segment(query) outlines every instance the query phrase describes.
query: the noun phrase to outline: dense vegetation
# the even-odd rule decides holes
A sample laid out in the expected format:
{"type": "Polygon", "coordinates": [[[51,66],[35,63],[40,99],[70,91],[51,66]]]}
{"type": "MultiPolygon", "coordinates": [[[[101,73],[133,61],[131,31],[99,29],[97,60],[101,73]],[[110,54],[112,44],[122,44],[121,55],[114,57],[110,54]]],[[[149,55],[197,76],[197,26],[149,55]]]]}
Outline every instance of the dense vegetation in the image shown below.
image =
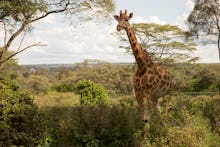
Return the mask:
{"type": "MultiPolygon", "coordinates": [[[[195,0],[195,6],[188,19],[191,32],[185,32],[176,26],[152,24],[137,24],[133,25],[144,49],[147,48],[156,63],[165,65],[173,76],[174,92],[170,102],[171,107],[168,113],[165,107],[166,97],[161,98],[161,113],[150,111],[151,119],[148,126],[140,119],[140,109],[132,94],[132,77],[135,65],[131,64],[113,64],[97,61],[87,61],[70,67],[48,68],[24,68],[18,65],[13,57],[18,54],[34,46],[45,46],[39,42],[22,47],[23,41],[27,33],[32,30],[34,22],[41,20],[52,14],[64,12],[68,15],[72,15],[77,23],[100,18],[108,18],[110,13],[115,9],[115,3],[111,0],[82,1],[74,0],[5,0],[0,2],[0,20],[2,35],[2,43],[0,47],[0,147],[60,147],[64,146],[83,147],[96,147],[100,146],[115,147],[164,146],[185,146],[189,147],[200,146],[220,146],[220,64],[192,64],[199,59],[190,56],[191,51],[195,50],[196,45],[190,35],[200,35],[200,32],[220,36],[219,17],[219,5],[215,5],[217,1],[210,0],[211,5],[199,0],[195,0]],[[15,50],[10,49],[15,42],[15,50]],[[17,41],[20,36],[21,40],[17,41]]],[[[220,37],[218,37],[218,48],[220,44],[220,37]]],[[[129,52],[130,46],[124,46],[129,52]]]]}
{"type": "MultiPolygon", "coordinates": [[[[51,68],[29,68],[25,69],[14,64],[6,65],[9,67],[1,72],[0,87],[1,102],[0,105],[0,146],[20,145],[27,146],[113,146],[129,146],[127,147],[140,146],[144,140],[144,129],[145,125],[140,118],[140,109],[132,94],[131,82],[134,69],[134,65],[130,64],[113,64],[100,62],[92,63],[86,61],[70,68],[62,67],[50,69],[51,68]]],[[[162,111],[159,115],[152,111],[150,126],[148,135],[147,145],[152,146],[220,146],[220,98],[218,94],[219,74],[219,64],[205,64],[203,65],[176,65],[169,68],[171,73],[174,75],[175,91],[171,101],[172,108],[166,115],[165,110],[165,106],[166,96],[160,100],[162,111]],[[199,96],[192,96],[192,94],[203,94],[199,96]]]]}

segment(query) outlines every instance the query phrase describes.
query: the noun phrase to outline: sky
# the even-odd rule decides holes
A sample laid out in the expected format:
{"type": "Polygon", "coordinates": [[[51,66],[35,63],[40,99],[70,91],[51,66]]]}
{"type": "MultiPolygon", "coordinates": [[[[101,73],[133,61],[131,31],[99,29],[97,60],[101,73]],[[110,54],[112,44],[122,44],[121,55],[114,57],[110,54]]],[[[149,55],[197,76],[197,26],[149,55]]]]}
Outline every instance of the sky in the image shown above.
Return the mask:
{"type": "MultiPolygon", "coordinates": [[[[84,24],[77,22],[73,25],[70,25],[69,21],[66,21],[66,18],[60,17],[57,15],[49,15],[49,16],[33,24],[33,30],[27,34],[23,46],[39,42],[48,45],[43,47],[34,47],[16,56],[18,60],[19,64],[70,64],[80,62],[86,59],[95,59],[110,62],[134,62],[134,57],[126,53],[125,49],[119,48],[120,44],[119,40],[110,33],[116,31],[117,22],[113,19],[111,24],[98,24],[94,22],[88,22],[84,24]]],[[[124,10],[126,9],[134,14],[131,23],[136,22],[152,22],[161,24],[165,24],[167,23],[180,26],[181,28],[186,29],[185,23],[184,23],[190,11],[193,7],[193,0],[126,0],[116,0],[116,9],[115,14],[119,14],[119,10],[124,10]]],[[[193,55],[200,57],[200,62],[205,63],[219,63],[217,45],[198,45],[197,50],[193,55]]]]}

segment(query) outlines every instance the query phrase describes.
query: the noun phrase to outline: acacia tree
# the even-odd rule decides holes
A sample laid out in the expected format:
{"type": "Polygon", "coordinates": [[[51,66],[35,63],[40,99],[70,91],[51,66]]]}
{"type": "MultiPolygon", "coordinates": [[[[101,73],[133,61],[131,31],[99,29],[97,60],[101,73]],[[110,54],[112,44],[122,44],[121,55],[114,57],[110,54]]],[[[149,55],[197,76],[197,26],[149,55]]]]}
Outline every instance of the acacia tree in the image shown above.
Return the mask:
{"type": "Polygon", "coordinates": [[[66,12],[74,16],[83,17],[81,12],[85,12],[92,11],[99,14],[105,14],[114,10],[114,4],[112,0],[54,0],[2,0],[0,3],[0,20],[1,30],[3,30],[3,44],[0,48],[0,69],[3,67],[4,63],[16,55],[22,52],[31,47],[36,46],[43,46],[40,42],[32,44],[28,46],[22,48],[22,43],[26,34],[30,27],[32,23],[42,19],[46,17],[51,14],[57,13],[66,12]],[[9,52],[12,43],[21,35],[22,35],[20,42],[17,47],[16,51],[9,52]]]}
{"type": "Polygon", "coordinates": [[[213,35],[217,37],[218,38],[217,45],[218,43],[219,57],[220,59],[220,4],[219,0],[193,0],[195,1],[193,10],[191,12],[188,17],[187,22],[190,29],[190,31],[192,34],[193,35],[201,36],[208,35],[213,35]]]}
{"type": "MultiPolygon", "coordinates": [[[[184,62],[185,63],[189,63],[197,61],[199,59],[196,57],[192,57],[191,55],[192,51],[196,50],[196,45],[193,41],[192,39],[188,38],[185,37],[186,33],[178,27],[176,26],[168,25],[170,24],[163,25],[152,23],[140,23],[136,24],[133,24],[134,29],[141,44],[143,49],[150,54],[154,61],[160,64],[167,65],[169,65],[173,63],[180,63],[184,62]]],[[[125,46],[121,46],[122,48],[126,48],[128,52],[132,52],[130,46],[126,46],[127,44],[125,46]]],[[[120,39],[125,42],[127,42],[127,39],[125,39],[125,36],[119,35],[120,39]]]]}

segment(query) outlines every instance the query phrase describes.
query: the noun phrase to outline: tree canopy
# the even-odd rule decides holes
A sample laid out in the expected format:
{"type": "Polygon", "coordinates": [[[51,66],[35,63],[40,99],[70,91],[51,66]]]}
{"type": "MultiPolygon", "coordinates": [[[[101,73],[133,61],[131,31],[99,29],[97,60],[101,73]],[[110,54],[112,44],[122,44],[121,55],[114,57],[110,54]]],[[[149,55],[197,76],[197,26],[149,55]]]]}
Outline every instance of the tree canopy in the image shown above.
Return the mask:
{"type": "MultiPolygon", "coordinates": [[[[197,56],[196,58],[191,56],[192,51],[196,50],[196,45],[193,41],[192,39],[188,38],[185,37],[186,32],[179,28],[179,27],[167,24],[166,25],[162,25],[153,23],[139,23],[137,24],[133,24],[134,29],[143,49],[149,53],[152,57],[155,62],[162,64],[168,65],[172,63],[187,62],[194,62],[198,60],[197,56]]],[[[129,40],[124,37],[128,37],[126,36],[120,35],[120,39],[125,42],[126,42],[129,40]]],[[[127,44],[125,46],[121,46],[122,48],[126,48],[129,53],[131,51],[130,44],[128,47],[127,44]]]]}
{"type": "Polygon", "coordinates": [[[219,55],[219,59],[220,57],[220,4],[219,0],[195,0],[195,4],[193,9],[189,15],[187,21],[190,31],[193,35],[199,35],[197,36],[204,35],[213,35],[217,37],[218,35],[218,41],[215,43],[218,43],[219,55]]]}

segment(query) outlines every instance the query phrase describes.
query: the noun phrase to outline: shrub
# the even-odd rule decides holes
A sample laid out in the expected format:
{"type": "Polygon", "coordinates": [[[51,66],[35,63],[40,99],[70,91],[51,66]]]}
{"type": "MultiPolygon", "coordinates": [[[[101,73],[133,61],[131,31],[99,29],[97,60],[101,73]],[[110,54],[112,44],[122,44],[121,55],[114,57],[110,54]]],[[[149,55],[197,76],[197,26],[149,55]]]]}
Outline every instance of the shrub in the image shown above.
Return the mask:
{"type": "Polygon", "coordinates": [[[218,134],[220,137],[220,101],[219,97],[218,99],[216,98],[212,98],[214,99],[209,100],[209,102],[206,102],[204,109],[204,116],[208,118],[211,123],[211,128],[213,132],[218,134]]]}
{"type": "Polygon", "coordinates": [[[52,140],[51,146],[56,147],[64,146],[83,147],[91,147],[95,146],[108,147],[121,147],[123,146],[128,147],[139,146],[142,139],[144,122],[140,118],[139,111],[136,106],[130,107],[120,104],[111,106],[109,105],[104,106],[102,105],[95,106],[93,107],[85,105],[81,106],[68,108],[64,107],[54,107],[49,111],[51,118],[51,122],[49,127],[51,127],[50,132],[52,140]],[[68,117],[62,115],[69,113],[68,117]]]}
{"type": "Polygon", "coordinates": [[[81,98],[80,100],[81,104],[90,105],[102,104],[106,104],[108,101],[108,93],[106,89],[100,84],[95,83],[89,80],[80,80],[76,85],[76,91],[79,95],[80,93],[81,98]]]}
{"type": "Polygon", "coordinates": [[[220,146],[219,125],[219,96],[211,98],[203,96],[194,97],[184,96],[176,96],[171,99],[172,108],[166,115],[165,106],[162,105],[161,114],[156,114],[156,112],[151,111],[151,121],[148,130],[144,133],[144,123],[140,117],[140,110],[136,101],[130,97],[125,97],[112,101],[106,105],[82,105],[80,106],[75,104],[71,106],[61,105],[50,107],[45,107],[48,114],[47,118],[49,119],[48,127],[50,131],[50,136],[52,140],[50,145],[55,147],[66,146],[72,146],[81,147],[86,146],[119,147],[123,146],[128,147],[139,146],[143,145],[143,142],[146,142],[147,146],[172,146],[170,147],[187,146],[191,147],[198,146],[220,146]],[[144,134],[148,136],[147,140],[144,140],[144,134]]]}
{"type": "Polygon", "coordinates": [[[54,84],[51,88],[51,90],[54,90],[58,92],[74,92],[74,86],[76,86],[72,83],[58,83],[54,84]]]}
{"type": "Polygon", "coordinates": [[[49,80],[46,76],[40,75],[30,75],[28,78],[23,81],[20,81],[21,85],[21,88],[29,92],[34,94],[38,94],[45,93],[48,85],[49,84],[49,80]]]}
{"type": "Polygon", "coordinates": [[[40,112],[38,108],[33,102],[31,98],[26,94],[22,92],[19,90],[19,86],[14,82],[1,78],[0,81],[0,137],[0,146],[8,146],[15,145],[20,146],[18,145],[27,146],[35,146],[41,143],[41,141],[45,138],[45,134],[46,130],[44,126],[45,121],[43,113],[40,112]]]}

